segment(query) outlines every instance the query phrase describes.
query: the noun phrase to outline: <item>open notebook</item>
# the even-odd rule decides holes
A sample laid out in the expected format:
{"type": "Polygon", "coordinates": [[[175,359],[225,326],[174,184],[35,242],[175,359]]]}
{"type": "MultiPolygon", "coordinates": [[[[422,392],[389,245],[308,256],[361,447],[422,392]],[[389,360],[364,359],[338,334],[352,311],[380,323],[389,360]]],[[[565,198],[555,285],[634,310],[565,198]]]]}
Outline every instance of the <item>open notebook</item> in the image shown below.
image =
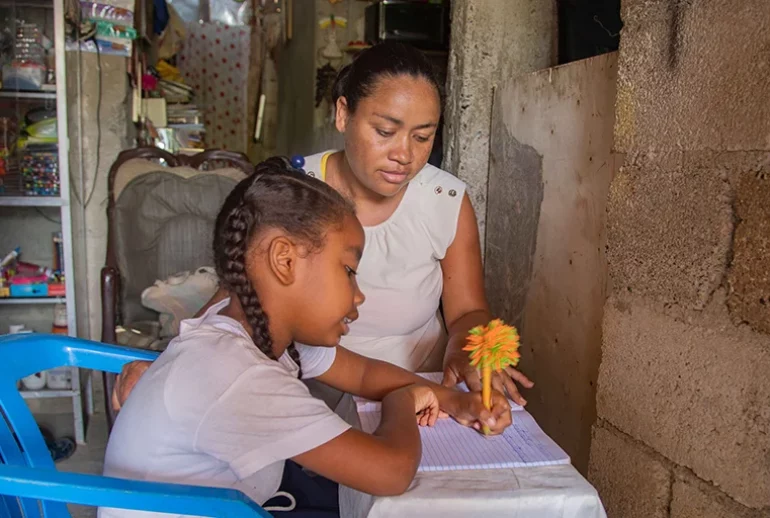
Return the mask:
{"type": "MultiPolygon", "coordinates": [[[[487,469],[570,464],[570,458],[554,441],[544,433],[529,413],[519,406],[511,403],[513,411],[513,424],[500,436],[484,437],[473,429],[463,426],[451,419],[440,419],[434,427],[420,427],[423,448],[422,457],[418,470],[422,472],[479,469],[487,469]]],[[[380,403],[356,398],[357,408],[363,431],[371,434],[380,423],[380,403]]],[[[422,376],[437,382],[441,380],[441,373],[430,373],[422,376]]]]}

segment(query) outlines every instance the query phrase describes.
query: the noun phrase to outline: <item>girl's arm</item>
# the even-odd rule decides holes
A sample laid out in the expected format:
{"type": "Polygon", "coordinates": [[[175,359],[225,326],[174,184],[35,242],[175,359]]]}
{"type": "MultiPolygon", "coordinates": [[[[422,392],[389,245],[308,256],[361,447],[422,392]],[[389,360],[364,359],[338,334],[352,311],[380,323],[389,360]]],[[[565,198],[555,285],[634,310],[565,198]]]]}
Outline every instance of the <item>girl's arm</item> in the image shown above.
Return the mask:
{"type": "Polygon", "coordinates": [[[372,436],[355,429],[350,429],[332,440],[293,458],[298,464],[339,483],[373,495],[382,496],[398,495],[406,491],[414,477],[421,457],[421,443],[415,416],[416,412],[429,412],[434,422],[438,415],[438,402],[432,391],[426,387],[412,385],[394,391],[386,395],[382,401],[381,423],[372,436]]]}
{"type": "MultiPolygon", "coordinates": [[[[477,370],[470,366],[467,353],[462,350],[469,330],[478,325],[487,325],[491,317],[485,293],[479,234],[475,214],[467,193],[462,201],[455,238],[441,263],[444,283],[442,298],[444,316],[448,331],[449,338],[444,360],[444,385],[453,386],[464,380],[471,391],[481,391],[481,382],[477,370]]],[[[514,380],[529,389],[534,385],[529,379],[516,369],[508,366],[502,374],[494,373],[493,378],[493,387],[500,392],[507,390],[511,398],[520,405],[526,404],[526,400],[520,395],[514,380]]]]}
{"type": "Polygon", "coordinates": [[[331,367],[316,379],[341,391],[377,401],[382,400],[393,391],[406,386],[414,385],[429,387],[435,394],[440,408],[462,424],[479,428],[481,424],[487,424],[493,433],[500,433],[511,424],[510,408],[507,400],[499,391],[493,391],[492,411],[488,411],[483,405],[480,392],[470,393],[460,392],[431,382],[413,373],[389,363],[364,357],[341,347],[337,347],[335,360],[331,367]]]}

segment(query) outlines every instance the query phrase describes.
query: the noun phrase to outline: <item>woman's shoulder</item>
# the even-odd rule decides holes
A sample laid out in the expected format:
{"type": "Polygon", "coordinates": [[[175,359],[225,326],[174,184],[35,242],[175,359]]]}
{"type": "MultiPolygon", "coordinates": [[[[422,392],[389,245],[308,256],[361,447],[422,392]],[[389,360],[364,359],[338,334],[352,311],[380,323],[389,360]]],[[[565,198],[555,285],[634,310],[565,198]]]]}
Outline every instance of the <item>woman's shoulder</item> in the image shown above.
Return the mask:
{"type": "Polygon", "coordinates": [[[454,175],[444,170],[429,164],[426,164],[413,180],[420,190],[440,197],[445,194],[448,198],[461,198],[466,189],[466,184],[454,175]]]}
{"type": "Polygon", "coordinates": [[[413,206],[420,208],[424,215],[431,219],[436,219],[445,223],[447,217],[455,221],[459,213],[459,209],[467,188],[465,182],[448,172],[428,164],[418,174],[412,181],[409,188],[416,191],[410,195],[413,206]]]}
{"type": "Polygon", "coordinates": [[[315,177],[320,178],[322,177],[321,170],[323,161],[325,157],[332,154],[336,152],[336,150],[328,150],[323,152],[317,153],[310,155],[304,157],[305,163],[303,169],[306,173],[310,174],[312,173],[315,177]]]}

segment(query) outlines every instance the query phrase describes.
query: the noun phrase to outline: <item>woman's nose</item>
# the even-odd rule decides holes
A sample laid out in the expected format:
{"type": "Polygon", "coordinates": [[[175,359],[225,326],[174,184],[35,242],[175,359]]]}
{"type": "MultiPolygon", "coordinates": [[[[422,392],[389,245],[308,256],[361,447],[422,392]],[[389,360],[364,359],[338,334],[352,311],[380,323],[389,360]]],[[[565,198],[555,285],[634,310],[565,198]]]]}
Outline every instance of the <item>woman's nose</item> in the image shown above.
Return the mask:
{"type": "Polygon", "coordinates": [[[389,158],[397,162],[401,165],[409,165],[412,161],[413,155],[409,138],[405,139],[400,139],[391,151],[389,158]]]}

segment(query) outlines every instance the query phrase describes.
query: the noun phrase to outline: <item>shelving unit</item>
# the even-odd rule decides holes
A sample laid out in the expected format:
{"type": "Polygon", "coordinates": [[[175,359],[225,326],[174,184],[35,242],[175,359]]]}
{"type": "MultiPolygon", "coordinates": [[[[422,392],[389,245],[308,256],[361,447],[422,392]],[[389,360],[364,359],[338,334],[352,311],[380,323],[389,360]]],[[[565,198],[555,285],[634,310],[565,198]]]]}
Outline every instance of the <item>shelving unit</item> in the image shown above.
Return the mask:
{"type": "Polygon", "coordinates": [[[62,301],[63,297],[31,297],[27,298],[17,297],[11,297],[7,298],[0,298],[0,305],[45,305],[56,304],[62,301]]]}
{"type": "MultiPolygon", "coordinates": [[[[50,33],[49,20],[53,22],[53,34],[46,34],[52,40],[55,57],[55,91],[48,86],[39,91],[0,90],[0,103],[15,103],[18,111],[36,106],[55,107],[57,116],[59,196],[26,196],[19,183],[17,189],[6,189],[6,193],[0,193],[0,226],[4,226],[2,218],[12,217],[15,225],[23,221],[24,230],[15,229],[7,234],[16,233],[1,240],[3,247],[22,246],[22,258],[35,259],[24,254],[25,243],[11,244],[8,239],[25,240],[30,248],[41,250],[41,240],[51,239],[50,234],[46,236],[34,233],[37,226],[51,230],[52,224],[59,226],[62,235],[65,288],[65,297],[0,298],[0,313],[12,311],[12,318],[23,324],[26,315],[37,323],[31,327],[36,331],[50,332],[50,323],[47,331],[43,325],[45,308],[63,300],[67,308],[68,332],[70,336],[77,336],[73,256],[69,164],[69,146],[67,122],[64,5],[64,0],[0,0],[0,12],[13,15],[16,19],[36,17],[44,20],[50,33]]],[[[75,440],[81,444],[85,444],[85,425],[84,404],[89,413],[93,412],[92,390],[89,375],[84,392],[79,368],[72,368],[71,375],[72,382],[70,390],[21,390],[24,399],[53,398],[71,398],[74,422],[75,440]]],[[[6,176],[6,183],[9,176],[21,173],[17,171],[6,176]]],[[[7,329],[0,329],[0,333],[7,333],[7,329]]],[[[3,249],[0,254],[8,253],[3,249]]]]}

